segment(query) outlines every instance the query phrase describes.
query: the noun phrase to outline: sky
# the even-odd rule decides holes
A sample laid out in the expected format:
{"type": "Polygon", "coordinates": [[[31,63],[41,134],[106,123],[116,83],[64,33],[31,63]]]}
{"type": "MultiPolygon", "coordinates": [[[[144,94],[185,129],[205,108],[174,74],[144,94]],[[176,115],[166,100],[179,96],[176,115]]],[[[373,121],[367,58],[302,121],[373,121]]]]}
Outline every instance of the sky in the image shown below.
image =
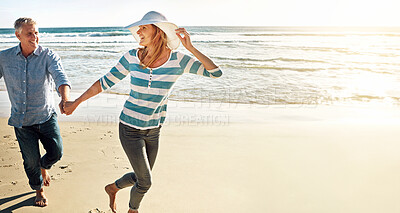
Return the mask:
{"type": "Polygon", "coordinates": [[[88,27],[111,26],[125,26],[141,19],[146,12],[153,10],[163,13],[169,20],[180,26],[400,26],[400,0],[394,0],[228,0],[145,0],[139,1],[133,0],[5,0],[0,0],[0,28],[12,28],[15,20],[20,17],[30,17],[35,19],[40,27],[88,27]]]}

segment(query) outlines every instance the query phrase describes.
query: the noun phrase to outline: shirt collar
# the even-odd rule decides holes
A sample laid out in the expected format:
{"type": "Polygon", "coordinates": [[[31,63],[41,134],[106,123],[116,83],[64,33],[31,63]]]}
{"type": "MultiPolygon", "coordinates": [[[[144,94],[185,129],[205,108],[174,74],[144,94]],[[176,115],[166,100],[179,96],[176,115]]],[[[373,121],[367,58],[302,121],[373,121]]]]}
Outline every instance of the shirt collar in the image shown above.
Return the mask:
{"type": "MultiPolygon", "coordinates": [[[[42,49],[40,45],[38,45],[38,47],[34,50],[33,54],[38,56],[39,55],[40,55],[42,49]]],[[[15,53],[16,55],[21,54],[22,54],[21,46],[20,45],[22,44],[19,44],[16,49],[15,53]]]]}
{"type": "Polygon", "coordinates": [[[36,56],[40,55],[41,51],[41,49],[42,49],[40,45],[38,45],[38,47],[34,50],[33,54],[38,55],[36,56]]]}
{"type": "Polygon", "coordinates": [[[20,43],[16,48],[15,54],[17,55],[21,53],[21,50],[20,43]]]}

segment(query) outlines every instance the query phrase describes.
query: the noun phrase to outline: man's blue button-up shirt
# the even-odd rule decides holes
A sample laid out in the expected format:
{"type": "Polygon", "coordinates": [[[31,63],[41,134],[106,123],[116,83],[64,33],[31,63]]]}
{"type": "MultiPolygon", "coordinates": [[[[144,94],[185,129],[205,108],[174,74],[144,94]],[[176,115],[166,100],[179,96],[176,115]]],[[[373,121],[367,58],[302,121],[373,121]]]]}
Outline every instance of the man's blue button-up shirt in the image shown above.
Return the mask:
{"type": "Polygon", "coordinates": [[[47,121],[55,110],[53,97],[54,83],[57,90],[62,85],[70,85],[61,63],[60,57],[50,49],[39,46],[33,53],[26,58],[22,54],[20,45],[0,52],[0,78],[4,77],[5,82],[11,104],[11,115],[9,119],[8,124],[15,127],[30,126],[36,124],[41,124],[47,121]]]}

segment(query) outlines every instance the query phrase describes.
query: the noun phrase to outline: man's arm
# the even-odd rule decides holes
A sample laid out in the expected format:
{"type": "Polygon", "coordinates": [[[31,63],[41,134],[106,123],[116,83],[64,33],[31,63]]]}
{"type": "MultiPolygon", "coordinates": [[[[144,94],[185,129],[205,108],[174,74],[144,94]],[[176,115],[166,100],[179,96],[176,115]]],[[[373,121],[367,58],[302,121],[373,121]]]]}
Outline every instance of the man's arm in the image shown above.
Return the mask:
{"type": "Polygon", "coordinates": [[[60,110],[62,114],[66,113],[64,111],[64,103],[68,101],[69,101],[70,97],[70,86],[66,84],[62,84],[64,85],[59,86],[58,90],[60,94],[61,98],[61,100],[59,104],[60,110]]]}
{"type": "Polygon", "coordinates": [[[48,58],[47,56],[48,64],[47,68],[55,83],[56,88],[57,92],[61,98],[61,100],[59,104],[60,111],[63,115],[64,113],[64,103],[69,100],[70,96],[70,85],[71,85],[63,68],[62,65],[60,57],[54,52],[50,50],[49,49],[48,58]]]}

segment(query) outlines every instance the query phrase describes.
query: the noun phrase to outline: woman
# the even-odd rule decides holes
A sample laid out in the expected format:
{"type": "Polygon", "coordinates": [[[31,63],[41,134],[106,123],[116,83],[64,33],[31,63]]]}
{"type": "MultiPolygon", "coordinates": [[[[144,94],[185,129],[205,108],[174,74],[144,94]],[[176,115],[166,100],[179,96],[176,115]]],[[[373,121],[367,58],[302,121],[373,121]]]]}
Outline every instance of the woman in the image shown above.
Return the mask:
{"type": "Polygon", "coordinates": [[[132,24],[127,27],[142,47],[137,49],[133,49],[126,53],[108,73],[97,81],[75,101],[66,103],[64,109],[67,115],[71,114],[80,103],[111,87],[128,75],[131,74],[131,90],[130,95],[125,104],[120,116],[119,135],[122,146],[135,172],[128,173],[104,188],[110,198],[110,208],[116,213],[115,196],[121,188],[132,187],[131,192],[128,213],[137,213],[141,200],[152,184],[151,171],[157,155],[160,129],[165,119],[168,97],[173,85],[183,73],[191,73],[216,78],[221,76],[222,72],[210,59],[195,48],[192,44],[188,32],[183,28],[178,28],[175,24],[171,23],[160,13],[152,11],[144,16],[141,20],[132,24]],[[191,57],[180,52],[173,50],[178,48],[180,42],[189,51],[196,57],[198,61],[191,57]]]}

